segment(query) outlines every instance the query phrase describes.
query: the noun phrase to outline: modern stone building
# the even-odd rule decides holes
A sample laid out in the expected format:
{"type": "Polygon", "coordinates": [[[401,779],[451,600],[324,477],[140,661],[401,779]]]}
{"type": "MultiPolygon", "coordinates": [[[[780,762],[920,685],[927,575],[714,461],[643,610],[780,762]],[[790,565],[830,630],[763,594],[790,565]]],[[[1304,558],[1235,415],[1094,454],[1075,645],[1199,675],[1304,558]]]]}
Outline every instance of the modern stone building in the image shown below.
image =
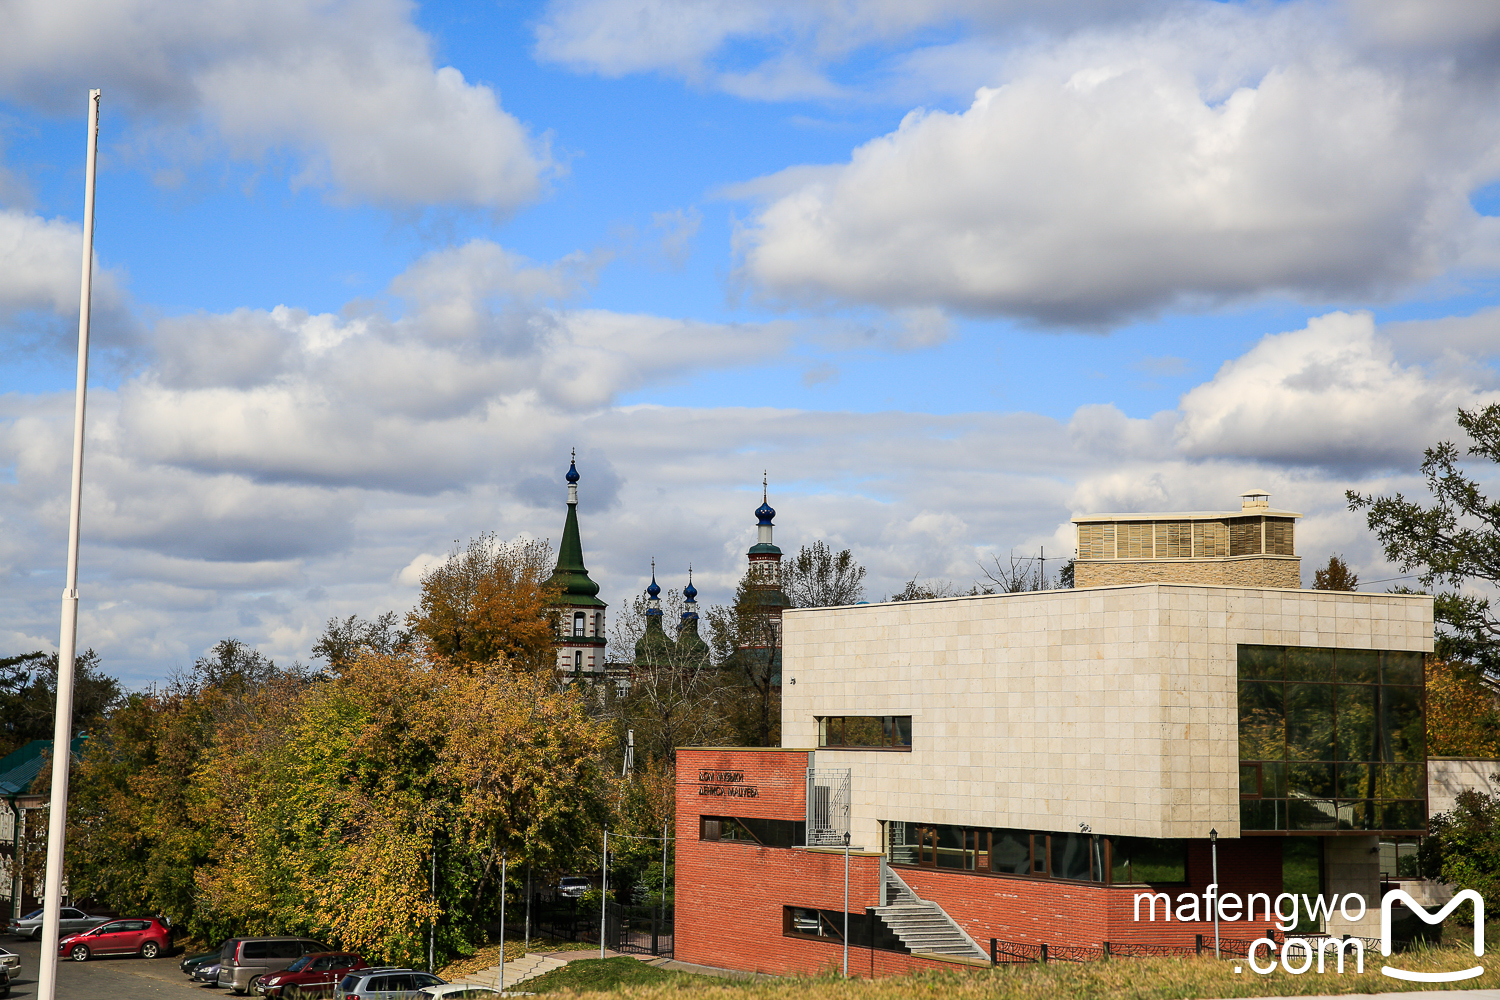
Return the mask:
{"type": "MultiPolygon", "coordinates": [[[[1300,917],[1299,932],[1373,936],[1379,923],[1380,842],[1426,830],[1424,654],[1433,648],[1432,601],[1424,596],[1315,591],[1218,583],[1226,571],[1297,573],[1289,512],[1272,510],[1257,493],[1235,514],[1099,515],[1077,519],[1082,529],[1113,527],[1113,555],[1078,562],[1078,589],[785,611],[781,749],[694,748],[678,752],[677,958],[769,972],[816,971],[834,961],[848,913],[850,942],[871,974],[940,962],[987,962],[990,938],[1011,947],[1189,944],[1215,930],[1203,900],[1217,859],[1219,894],[1353,894],[1367,903],[1363,916],[1300,917]],[[1156,581],[1086,586],[1086,564],[1157,575],[1156,581]],[[1144,920],[1135,900],[1164,894],[1183,909],[1144,920]],[[1260,541],[1256,552],[1233,554],[1240,518],[1251,518],[1260,541]],[[852,857],[848,910],[841,897],[845,833],[852,857]],[[1223,535],[1226,547],[1197,549],[1195,539],[1223,535]]],[[[1258,938],[1271,920],[1245,920],[1220,923],[1226,937],[1258,938]]]]}
{"type": "Polygon", "coordinates": [[[1207,511],[1176,513],[1113,513],[1084,515],[1071,519],[1078,527],[1074,586],[1085,587],[1146,582],[1184,582],[1295,589],[1300,587],[1300,560],[1295,551],[1295,521],[1301,514],[1270,508],[1268,492],[1251,490],[1243,495],[1240,511],[1207,511]]]}

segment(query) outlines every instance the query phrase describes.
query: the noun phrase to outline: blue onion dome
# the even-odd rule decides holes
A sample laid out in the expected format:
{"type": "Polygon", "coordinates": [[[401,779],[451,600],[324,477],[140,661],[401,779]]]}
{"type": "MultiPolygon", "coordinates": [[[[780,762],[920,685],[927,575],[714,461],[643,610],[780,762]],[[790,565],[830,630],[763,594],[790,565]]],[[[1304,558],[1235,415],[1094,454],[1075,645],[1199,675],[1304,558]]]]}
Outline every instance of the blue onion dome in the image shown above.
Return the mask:
{"type": "Polygon", "coordinates": [[[651,599],[657,599],[661,593],[661,589],[655,580],[653,572],[653,576],[651,582],[646,591],[648,595],[651,599]]]}
{"type": "Polygon", "coordinates": [[[575,484],[579,481],[580,476],[576,469],[576,458],[570,464],[570,468],[565,477],[566,481],[571,484],[575,484]]]}
{"type": "Polygon", "coordinates": [[[771,525],[777,512],[765,501],[754,512],[758,519],[758,525],[771,525]]]}
{"type": "Polygon", "coordinates": [[[683,591],[684,597],[686,602],[691,603],[695,602],[698,591],[690,581],[683,591]]]}

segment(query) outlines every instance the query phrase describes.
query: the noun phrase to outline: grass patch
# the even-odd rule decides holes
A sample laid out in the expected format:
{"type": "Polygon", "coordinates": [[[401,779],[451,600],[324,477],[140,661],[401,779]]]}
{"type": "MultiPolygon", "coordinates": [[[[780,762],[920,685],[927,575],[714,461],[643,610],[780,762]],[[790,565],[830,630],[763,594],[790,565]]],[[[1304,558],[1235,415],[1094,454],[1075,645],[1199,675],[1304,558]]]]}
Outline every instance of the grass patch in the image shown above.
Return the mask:
{"type": "Polygon", "coordinates": [[[517,988],[536,993],[633,993],[638,989],[646,989],[653,995],[691,990],[697,995],[704,987],[720,985],[723,981],[709,977],[665,970],[647,965],[633,958],[618,957],[605,959],[575,960],[564,966],[527,981],[517,988]]]}
{"type": "MultiPolygon", "coordinates": [[[[482,946],[473,955],[455,959],[437,971],[437,975],[447,981],[461,981],[465,976],[500,965],[500,944],[482,946]]],[[[585,942],[558,940],[532,937],[530,952],[546,952],[584,950],[597,950],[598,945],[585,942]]],[[[504,948],[505,962],[513,961],[524,956],[524,938],[507,938],[504,948]]]]}
{"type": "Polygon", "coordinates": [[[1487,963],[1474,957],[1467,933],[1462,934],[1464,941],[1415,950],[1383,960],[1376,949],[1365,954],[1364,974],[1355,973],[1352,961],[1341,976],[1330,963],[1326,972],[1292,976],[1279,968],[1269,975],[1255,974],[1243,960],[1192,957],[1127,959],[1087,963],[1056,963],[964,971],[937,971],[873,980],[844,980],[832,975],[739,981],[667,972],[627,958],[577,961],[522,985],[526,991],[606,994],[631,1000],[679,1000],[686,995],[723,1000],[908,1000],[917,996],[957,1000],[1197,1000],[1256,997],[1500,988],[1500,967],[1460,984],[1409,983],[1381,975],[1380,967],[1387,962],[1410,971],[1450,971],[1487,963]]]}

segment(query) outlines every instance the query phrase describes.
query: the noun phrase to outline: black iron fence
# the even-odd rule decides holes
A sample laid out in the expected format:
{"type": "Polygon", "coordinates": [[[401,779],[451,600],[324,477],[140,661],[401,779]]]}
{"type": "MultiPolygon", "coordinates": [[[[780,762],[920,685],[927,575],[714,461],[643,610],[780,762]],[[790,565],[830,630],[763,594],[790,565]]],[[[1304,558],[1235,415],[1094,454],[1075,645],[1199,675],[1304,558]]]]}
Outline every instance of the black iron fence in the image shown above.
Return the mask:
{"type": "MultiPolygon", "coordinates": [[[[1054,962],[1082,962],[1134,957],[1160,957],[1216,954],[1213,937],[1199,934],[1193,944],[1173,944],[1126,942],[1104,942],[1098,946],[1086,946],[1012,942],[990,939],[989,948],[991,964],[1012,965],[1054,962]]],[[[1305,940],[1312,953],[1316,954],[1330,935],[1317,933],[1287,935],[1269,929],[1265,936],[1277,944],[1277,954],[1284,949],[1288,938],[1305,940]]],[[[1223,957],[1245,958],[1256,939],[1221,937],[1218,941],[1218,954],[1223,957]]],[[[1345,935],[1339,941],[1359,940],[1368,954],[1380,947],[1379,938],[1355,938],[1345,935]]],[[[1302,952],[1302,945],[1292,944],[1292,954],[1302,952]]],[[[1260,958],[1267,958],[1266,949],[1262,946],[1260,958]]]]}
{"type": "MultiPolygon", "coordinates": [[[[606,948],[615,952],[667,956],[674,955],[674,907],[606,903],[602,915],[597,904],[585,905],[577,899],[559,899],[550,901],[534,901],[531,914],[531,933],[533,937],[599,944],[602,921],[606,948]]],[[[516,937],[524,932],[524,923],[507,921],[507,936],[516,937]]]]}

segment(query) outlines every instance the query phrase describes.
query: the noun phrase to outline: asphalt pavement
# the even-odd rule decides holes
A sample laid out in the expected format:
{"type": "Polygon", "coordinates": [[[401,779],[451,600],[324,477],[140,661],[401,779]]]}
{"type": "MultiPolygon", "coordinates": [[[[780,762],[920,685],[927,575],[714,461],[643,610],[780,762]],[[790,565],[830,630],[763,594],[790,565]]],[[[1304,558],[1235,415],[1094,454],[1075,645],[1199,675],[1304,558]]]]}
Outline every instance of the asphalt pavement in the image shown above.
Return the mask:
{"type": "MultiPolygon", "coordinates": [[[[64,959],[59,962],[56,998],[62,1000],[131,1000],[135,998],[175,997],[179,1000],[220,1000],[231,995],[227,991],[192,983],[179,970],[180,948],[169,955],[150,960],[133,957],[93,958],[83,964],[64,959]]],[[[21,956],[22,965],[19,977],[12,980],[11,998],[36,998],[40,945],[36,942],[0,934],[0,946],[21,956]]]]}

